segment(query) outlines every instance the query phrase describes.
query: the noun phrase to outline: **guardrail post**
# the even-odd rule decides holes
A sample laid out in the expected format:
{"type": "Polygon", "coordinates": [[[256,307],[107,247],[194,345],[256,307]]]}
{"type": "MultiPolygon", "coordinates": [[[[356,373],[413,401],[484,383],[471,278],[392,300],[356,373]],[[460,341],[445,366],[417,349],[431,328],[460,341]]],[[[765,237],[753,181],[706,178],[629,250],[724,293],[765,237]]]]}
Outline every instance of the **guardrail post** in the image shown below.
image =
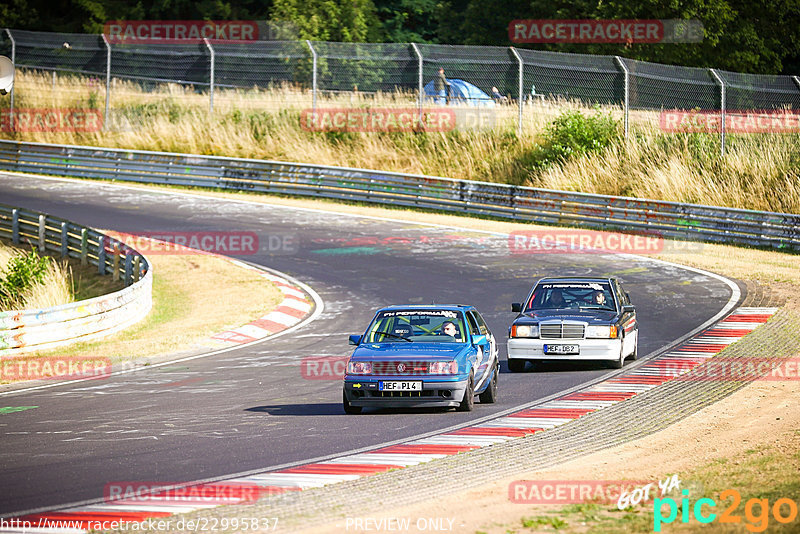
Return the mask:
{"type": "Polygon", "coordinates": [[[40,252],[45,252],[45,243],[46,221],[46,217],[44,214],[40,214],[38,218],[39,225],[38,228],[38,248],[40,252]]]}
{"type": "Polygon", "coordinates": [[[423,70],[424,68],[423,57],[416,43],[411,43],[411,46],[417,58],[418,64],[418,98],[419,120],[421,126],[423,122],[423,101],[424,97],[423,70]]]}
{"type": "Polygon", "coordinates": [[[61,258],[68,256],[68,226],[66,222],[61,222],[61,258]]]}
{"type": "Polygon", "coordinates": [[[113,252],[112,261],[112,280],[115,281],[119,280],[120,274],[119,269],[120,257],[120,253],[119,244],[115,242],[112,248],[113,252]]]}
{"type": "Polygon", "coordinates": [[[629,91],[630,75],[629,70],[620,56],[614,56],[615,60],[622,70],[624,74],[624,104],[623,102],[624,110],[624,138],[627,142],[629,135],[629,91]]]}
{"type": "Polygon", "coordinates": [[[132,281],[132,255],[128,253],[130,251],[126,250],[125,252],[124,271],[124,282],[126,286],[130,285],[132,281]]]}
{"type": "MultiPolygon", "coordinates": [[[[10,93],[9,118],[9,124],[13,132],[14,129],[14,117],[15,89],[13,84],[10,93]]],[[[11,42],[11,60],[14,65],[16,65],[15,59],[16,45],[15,40],[10,30],[11,29],[6,28],[5,30],[11,42]]]]}
{"type": "Polygon", "coordinates": [[[215,62],[215,53],[213,48],[206,37],[203,40],[210,54],[210,74],[209,72],[210,80],[209,105],[209,109],[210,113],[213,113],[214,95],[214,84],[215,62]]]}
{"type": "Polygon", "coordinates": [[[85,266],[88,265],[88,233],[86,228],[81,228],[81,265],[85,266]]]}
{"type": "Polygon", "coordinates": [[[105,266],[106,258],[106,252],[105,248],[104,237],[100,235],[98,242],[98,273],[102,275],[106,275],[106,264],[105,266]]]}
{"type": "Polygon", "coordinates": [[[519,70],[518,75],[519,104],[518,117],[518,132],[521,137],[522,133],[523,115],[523,93],[524,89],[523,86],[524,62],[514,47],[510,47],[510,49],[518,61],[519,70]]]}
{"type": "Polygon", "coordinates": [[[718,74],[715,69],[709,69],[716,82],[720,86],[721,108],[721,135],[720,133],[721,148],[720,152],[721,156],[725,155],[726,124],[726,88],[723,79],[718,74]]]}
{"type": "Polygon", "coordinates": [[[111,48],[105,34],[101,34],[103,40],[105,44],[107,53],[106,70],[106,84],[105,107],[103,128],[105,131],[108,127],[108,120],[110,100],[110,91],[111,69],[111,48]]]}
{"type": "Polygon", "coordinates": [[[12,244],[20,244],[19,229],[19,213],[18,209],[12,209],[12,244]]]}
{"type": "Polygon", "coordinates": [[[307,45],[312,53],[312,111],[316,117],[317,101],[317,54],[315,50],[312,45],[310,40],[306,40],[307,45]]]}

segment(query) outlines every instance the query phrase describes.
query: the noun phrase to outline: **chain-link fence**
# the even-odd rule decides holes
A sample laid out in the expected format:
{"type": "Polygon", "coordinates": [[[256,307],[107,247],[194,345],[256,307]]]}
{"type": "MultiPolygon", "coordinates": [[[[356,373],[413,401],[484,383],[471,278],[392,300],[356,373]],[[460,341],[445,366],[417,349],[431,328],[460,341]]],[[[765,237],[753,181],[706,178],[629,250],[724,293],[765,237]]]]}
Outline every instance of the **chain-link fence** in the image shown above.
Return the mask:
{"type": "MultiPolygon", "coordinates": [[[[39,84],[50,75],[53,91],[70,92],[71,83],[59,83],[59,77],[82,76],[93,89],[94,103],[100,109],[105,98],[105,124],[111,124],[109,114],[133,92],[139,100],[182,97],[205,98],[210,109],[244,105],[281,111],[329,106],[399,105],[419,108],[421,119],[423,106],[487,107],[514,119],[518,128],[546,111],[544,104],[562,100],[610,106],[624,117],[625,135],[629,136],[629,118],[636,124],[663,122],[664,111],[680,110],[717,118],[710,130],[720,134],[723,153],[726,128],[732,120],[725,117],[743,110],[776,111],[800,109],[800,79],[795,76],[756,75],[651,63],[609,56],[562,53],[504,47],[385,43],[352,43],[297,41],[258,41],[238,42],[207,40],[192,44],[112,44],[102,35],[71,34],[7,30],[0,36],[0,53],[11,57],[17,68],[39,73],[39,84]],[[439,69],[446,78],[444,95],[439,69]]],[[[14,92],[8,105],[14,109],[14,92]]]]}

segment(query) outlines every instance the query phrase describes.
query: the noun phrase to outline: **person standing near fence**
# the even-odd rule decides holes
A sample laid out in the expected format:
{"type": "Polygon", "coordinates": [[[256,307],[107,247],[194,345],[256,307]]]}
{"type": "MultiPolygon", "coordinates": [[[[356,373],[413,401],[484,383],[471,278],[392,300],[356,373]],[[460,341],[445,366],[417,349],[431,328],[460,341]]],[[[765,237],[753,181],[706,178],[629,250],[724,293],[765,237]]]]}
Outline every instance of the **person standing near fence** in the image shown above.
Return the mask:
{"type": "Polygon", "coordinates": [[[435,80],[434,85],[435,90],[438,96],[436,99],[437,104],[448,104],[449,89],[451,84],[448,82],[443,68],[440,67],[438,76],[435,80]]]}

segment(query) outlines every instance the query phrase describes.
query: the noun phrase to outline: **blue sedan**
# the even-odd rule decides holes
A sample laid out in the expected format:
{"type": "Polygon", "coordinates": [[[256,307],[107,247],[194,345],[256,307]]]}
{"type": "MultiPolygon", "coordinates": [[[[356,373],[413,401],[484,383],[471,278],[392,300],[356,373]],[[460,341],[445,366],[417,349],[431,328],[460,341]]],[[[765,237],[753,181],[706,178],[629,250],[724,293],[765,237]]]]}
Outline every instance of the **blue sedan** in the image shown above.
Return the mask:
{"type": "Polygon", "coordinates": [[[347,364],[343,390],[343,408],[348,415],[360,413],[363,407],[454,407],[460,411],[472,411],[476,394],[482,403],[495,403],[497,396],[497,383],[499,367],[497,343],[482,317],[474,307],[463,305],[435,306],[404,305],[387,307],[378,311],[364,334],[350,336],[350,344],[357,346],[347,364]]]}

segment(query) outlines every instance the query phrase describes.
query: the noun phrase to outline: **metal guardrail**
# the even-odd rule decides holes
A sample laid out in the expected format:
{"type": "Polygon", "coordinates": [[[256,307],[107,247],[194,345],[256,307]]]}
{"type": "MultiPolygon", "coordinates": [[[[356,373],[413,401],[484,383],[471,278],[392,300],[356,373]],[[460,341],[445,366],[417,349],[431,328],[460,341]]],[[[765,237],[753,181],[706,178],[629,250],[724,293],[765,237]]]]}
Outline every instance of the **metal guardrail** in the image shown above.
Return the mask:
{"type": "Polygon", "coordinates": [[[145,257],[116,239],[94,230],[51,215],[0,204],[0,236],[16,244],[28,244],[43,252],[47,251],[80,260],[83,264],[96,266],[100,274],[124,280],[126,287],[116,292],[94,298],[43,309],[31,309],[0,312],[0,355],[14,355],[36,350],[42,350],[109,335],[139,321],[149,312],[152,302],[152,268],[145,257]]]}
{"type": "Polygon", "coordinates": [[[800,215],[570,192],[428,176],[307,164],[80,146],[68,146],[0,140],[0,169],[65,176],[214,188],[333,199],[449,211],[529,222],[607,230],[648,233],[667,238],[773,247],[790,250],[800,250],[800,215]]]}

